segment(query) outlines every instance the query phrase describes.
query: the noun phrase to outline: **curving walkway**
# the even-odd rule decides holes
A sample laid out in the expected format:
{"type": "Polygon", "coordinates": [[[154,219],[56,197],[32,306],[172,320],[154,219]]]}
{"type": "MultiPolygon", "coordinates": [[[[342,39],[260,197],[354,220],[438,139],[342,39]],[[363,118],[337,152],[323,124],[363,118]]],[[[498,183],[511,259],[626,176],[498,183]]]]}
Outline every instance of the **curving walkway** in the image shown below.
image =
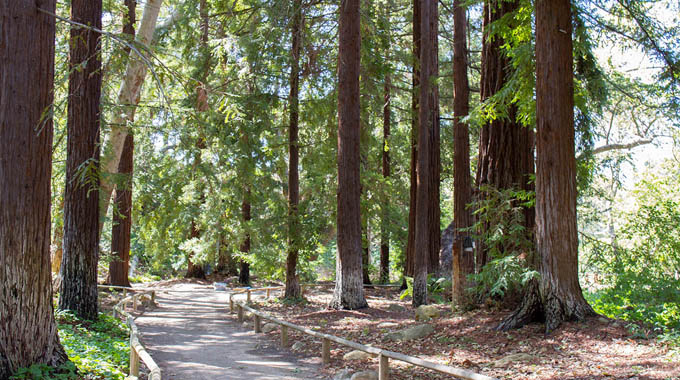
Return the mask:
{"type": "Polygon", "coordinates": [[[144,345],[161,368],[164,380],[221,380],[225,379],[268,380],[319,379],[317,372],[319,359],[311,359],[304,361],[261,337],[255,336],[250,325],[246,326],[238,324],[235,318],[229,316],[227,292],[216,292],[209,286],[197,284],[178,284],[156,293],[157,308],[147,311],[135,321],[142,334],[144,345]]]}

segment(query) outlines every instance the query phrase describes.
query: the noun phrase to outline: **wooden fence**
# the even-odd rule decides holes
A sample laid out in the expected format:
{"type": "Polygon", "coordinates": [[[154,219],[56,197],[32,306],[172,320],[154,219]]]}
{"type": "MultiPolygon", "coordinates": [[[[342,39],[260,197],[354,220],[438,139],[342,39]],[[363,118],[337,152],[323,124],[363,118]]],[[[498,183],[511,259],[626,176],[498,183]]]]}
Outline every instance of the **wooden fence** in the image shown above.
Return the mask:
{"type": "MultiPolygon", "coordinates": [[[[272,291],[285,289],[282,287],[266,287],[268,288],[238,289],[231,293],[229,297],[230,310],[232,314],[236,307],[239,323],[244,321],[244,310],[253,314],[255,333],[261,333],[262,320],[267,320],[280,326],[281,332],[281,345],[285,347],[289,345],[288,332],[289,328],[320,339],[322,346],[322,360],[324,364],[330,363],[330,343],[332,342],[374,355],[379,358],[378,374],[380,380],[389,380],[389,358],[454,376],[461,379],[472,380],[497,380],[492,377],[453,367],[431,362],[403,354],[361,344],[332,335],[322,333],[278,319],[270,315],[250,307],[251,293],[265,291],[268,298],[272,291]],[[246,293],[246,302],[233,300],[234,295],[246,293]]],[[[306,284],[302,287],[316,286],[319,284],[306,284]]]]}
{"type": "Polygon", "coordinates": [[[130,331],[130,373],[126,380],[136,380],[139,376],[139,370],[140,360],[144,363],[149,370],[148,380],[161,380],[161,371],[159,367],[141,343],[139,339],[140,334],[134,321],[134,317],[125,310],[126,306],[131,303],[135,312],[138,306],[139,300],[142,296],[150,296],[152,302],[155,301],[155,290],[139,290],[131,288],[109,286],[103,285],[98,288],[107,288],[117,290],[123,290],[124,297],[113,307],[113,316],[116,318],[123,316],[130,331]],[[137,292],[128,296],[127,292],[137,292]]]}

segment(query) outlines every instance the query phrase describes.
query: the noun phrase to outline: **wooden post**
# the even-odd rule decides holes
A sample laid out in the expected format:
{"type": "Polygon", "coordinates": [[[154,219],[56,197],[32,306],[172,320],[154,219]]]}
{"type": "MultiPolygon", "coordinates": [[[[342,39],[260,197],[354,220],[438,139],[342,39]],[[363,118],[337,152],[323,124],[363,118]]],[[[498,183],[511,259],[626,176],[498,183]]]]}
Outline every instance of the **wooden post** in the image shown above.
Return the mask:
{"type": "Polygon", "coordinates": [[[379,380],[388,380],[389,378],[389,358],[381,354],[379,356],[379,380]]]}
{"type": "Polygon", "coordinates": [[[124,296],[122,297],[125,298],[127,297],[127,289],[123,289],[124,296]]]}
{"type": "Polygon", "coordinates": [[[326,364],[330,363],[330,340],[326,338],[322,338],[322,361],[325,365],[326,364]]]}
{"type": "Polygon", "coordinates": [[[152,290],[151,295],[151,300],[153,304],[155,304],[155,300],[156,296],[155,290],[152,290]]]}
{"type": "Polygon", "coordinates": [[[247,303],[250,304],[251,302],[251,291],[249,288],[247,291],[247,303]]]}
{"type": "Polygon", "coordinates": [[[267,299],[270,298],[270,290],[268,287],[266,290],[266,297],[267,299]]]}
{"type": "Polygon", "coordinates": [[[259,315],[255,314],[254,315],[254,329],[255,333],[261,333],[261,318],[259,315]]]}
{"type": "Polygon", "coordinates": [[[233,314],[234,310],[234,304],[233,300],[230,295],[229,301],[230,313],[233,314]]]}
{"type": "Polygon", "coordinates": [[[135,335],[131,336],[130,353],[130,375],[132,376],[139,377],[139,357],[136,351],[136,349],[132,342],[134,336],[135,335]]]}
{"type": "Polygon", "coordinates": [[[237,305],[238,309],[238,321],[242,323],[244,321],[244,317],[243,308],[240,304],[237,305]]]}
{"type": "Polygon", "coordinates": [[[287,347],[288,345],[288,327],[283,325],[281,325],[281,343],[282,347],[287,347]]]}
{"type": "Polygon", "coordinates": [[[138,299],[137,295],[134,295],[133,298],[133,311],[135,311],[136,313],[138,306],[138,299]]]}

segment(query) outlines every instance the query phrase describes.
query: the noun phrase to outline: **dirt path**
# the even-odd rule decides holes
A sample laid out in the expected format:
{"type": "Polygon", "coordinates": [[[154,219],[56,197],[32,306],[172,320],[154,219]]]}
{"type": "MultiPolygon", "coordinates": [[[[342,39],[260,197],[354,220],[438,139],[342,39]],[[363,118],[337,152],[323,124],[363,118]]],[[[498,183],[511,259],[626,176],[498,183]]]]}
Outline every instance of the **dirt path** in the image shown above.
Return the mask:
{"type": "Polygon", "coordinates": [[[228,305],[228,292],[215,292],[210,286],[194,284],[176,284],[169,288],[167,292],[159,292],[156,296],[158,307],[146,312],[135,321],[143,335],[143,342],[154,359],[161,367],[164,380],[215,380],[230,379],[259,380],[318,379],[317,371],[318,367],[315,360],[304,361],[290,353],[275,346],[272,342],[255,335],[249,326],[239,325],[235,318],[229,316],[228,305]]]}

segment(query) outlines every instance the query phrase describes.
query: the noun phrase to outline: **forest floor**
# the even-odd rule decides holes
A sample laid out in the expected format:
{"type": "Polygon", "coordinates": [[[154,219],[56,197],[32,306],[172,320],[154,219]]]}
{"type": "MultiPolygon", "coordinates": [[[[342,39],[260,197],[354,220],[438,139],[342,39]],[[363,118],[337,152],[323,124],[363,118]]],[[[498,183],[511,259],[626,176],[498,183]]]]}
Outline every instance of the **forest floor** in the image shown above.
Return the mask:
{"type": "MultiPolygon", "coordinates": [[[[333,292],[329,289],[316,289],[306,296],[306,303],[287,305],[272,299],[256,299],[255,307],[292,323],[361,343],[393,351],[503,379],[647,379],[680,380],[680,357],[655,339],[646,340],[636,339],[627,327],[628,323],[599,317],[589,319],[584,323],[565,323],[556,331],[546,337],[543,324],[532,324],[520,329],[508,332],[498,332],[493,330],[509,311],[479,310],[462,313],[453,313],[446,304],[439,307],[443,317],[430,321],[436,331],[426,338],[405,342],[393,342],[384,338],[386,333],[423,323],[414,321],[414,311],[408,302],[400,301],[398,290],[367,289],[367,298],[369,308],[355,311],[335,311],[326,309],[333,292]],[[499,360],[518,353],[524,353],[523,358],[506,364],[499,360]],[[393,322],[397,326],[386,328],[377,326],[385,322],[393,322]]],[[[377,369],[378,359],[374,358],[357,361],[343,361],[342,356],[351,350],[347,348],[332,344],[331,363],[322,369],[323,375],[329,376],[346,367],[354,370],[377,369]]],[[[446,379],[450,377],[395,361],[390,361],[391,379],[446,379]]],[[[290,338],[291,344],[301,340],[305,343],[297,347],[297,354],[306,357],[319,357],[321,350],[320,343],[309,336],[293,331],[290,338]]],[[[280,333],[276,330],[267,334],[273,342],[278,342],[280,333]]]]}
{"type": "Polygon", "coordinates": [[[142,341],[153,358],[160,366],[165,380],[206,380],[229,379],[270,380],[317,379],[319,359],[307,360],[286,350],[280,349],[276,344],[261,336],[255,336],[251,329],[238,323],[228,316],[228,293],[215,291],[208,282],[165,281],[146,285],[165,289],[156,293],[156,307],[146,308],[142,314],[137,317],[136,322],[142,334],[142,341]]]}

